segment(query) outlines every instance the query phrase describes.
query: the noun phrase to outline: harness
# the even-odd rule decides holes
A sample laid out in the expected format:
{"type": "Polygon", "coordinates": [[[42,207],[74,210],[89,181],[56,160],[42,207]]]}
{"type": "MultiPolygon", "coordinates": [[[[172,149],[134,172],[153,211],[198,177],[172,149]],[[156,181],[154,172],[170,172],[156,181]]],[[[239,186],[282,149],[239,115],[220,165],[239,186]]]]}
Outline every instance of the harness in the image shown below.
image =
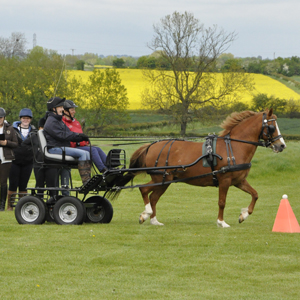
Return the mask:
{"type": "MultiPolygon", "coordinates": [[[[262,128],[258,138],[258,142],[230,138],[230,133],[223,137],[212,134],[207,136],[205,144],[206,153],[198,158],[197,160],[190,164],[178,166],[168,166],[169,155],[174,142],[180,140],[185,141],[181,139],[176,139],[166,140],[166,142],[159,153],[155,163],[155,167],[150,170],[147,168],[137,169],[140,171],[145,171],[151,175],[163,175],[163,179],[161,183],[151,184],[148,186],[153,186],[186,181],[201,178],[208,176],[212,176],[214,185],[218,188],[219,184],[216,174],[245,170],[251,168],[251,163],[241,164],[237,164],[234,156],[231,141],[245,143],[257,146],[270,147],[272,143],[281,138],[283,136],[280,135],[273,137],[274,132],[276,131],[276,127],[273,123],[276,119],[267,119],[266,113],[263,113],[262,124],[262,128]],[[180,179],[176,177],[171,181],[165,181],[166,176],[176,173],[186,171],[187,168],[196,164],[203,159],[205,158],[211,169],[212,172],[192,177],[180,179]],[[213,139],[223,139],[226,145],[227,159],[227,166],[223,167],[216,171],[214,162],[218,157],[221,161],[223,158],[213,151],[213,139]],[[160,156],[167,145],[169,145],[166,161],[164,167],[157,167],[160,156]],[[169,173],[167,170],[170,169],[175,169],[169,173]],[[268,123],[272,121],[272,125],[268,123]],[[264,139],[265,136],[267,140],[264,139]]],[[[148,146],[147,151],[154,144],[158,142],[156,141],[148,146]]],[[[144,185],[137,185],[135,187],[146,186],[144,185]]]]}

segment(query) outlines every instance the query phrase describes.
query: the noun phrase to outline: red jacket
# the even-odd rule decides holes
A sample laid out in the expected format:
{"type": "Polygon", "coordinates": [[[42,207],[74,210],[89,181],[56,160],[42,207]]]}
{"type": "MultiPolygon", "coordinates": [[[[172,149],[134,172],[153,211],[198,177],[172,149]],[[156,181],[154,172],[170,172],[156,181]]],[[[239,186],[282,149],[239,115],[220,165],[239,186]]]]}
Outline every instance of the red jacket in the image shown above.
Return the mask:
{"type": "MultiPolygon", "coordinates": [[[[82,128],[78,120],[75,119],[75,118],[72,120],[67,119],[64,115],[62,119],[62,120],[70,130],[70,131],[78,133],[83,133],[82,128]]],[[[88,141],[82,141],[77,143],[75,142],[70,142],[71,147],[75,148],[76,147],[81,146],[85,146],[89,145],[88,141]]]]}

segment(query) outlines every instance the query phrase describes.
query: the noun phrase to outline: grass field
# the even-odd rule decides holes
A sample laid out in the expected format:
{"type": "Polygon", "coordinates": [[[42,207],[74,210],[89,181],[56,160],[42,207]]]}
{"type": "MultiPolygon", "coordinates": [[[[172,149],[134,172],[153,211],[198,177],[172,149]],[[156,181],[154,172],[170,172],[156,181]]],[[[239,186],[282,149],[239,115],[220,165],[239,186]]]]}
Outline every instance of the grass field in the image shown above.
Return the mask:
{"type": "MultiPolygon", "coordinates": [[[[292,98],[296,100],[300,99],[300,95],[282,83],[267,76],[260,74],[252,74],[254,78],[255,87],[255,91],[247,94],[241,95],[240,101],[247,103],[250,103],[254,95],[260,93],[264,93],[270,96],[274,95],[276,97],[283,99],[290,99],[292,98]]],[[[118,69],[122,82],[122,84],[126,87],[130,104],[128,109],[141,109],[141,93],[145,87],[146,87],[147,83],[143,77],[142,70],[136,69],[118,69]]],[[[72,77],[74,75],[78,78],[82,77],[82,80],[87,80],[91,73],[91,71],[68,71],[72,77]]]]}
{"type": "MultiPolygon", "coordinates": [[[[232,227],[225,229],[217,228],[216,221],[218,208],[217,201],[218,189],[193,187],[185,184],[172,184],[158,204],[158,220],[166,225],[160,227],[150,226],[148,221],[142,225],[138,225],[138,218],[144,207],[138,189],[123,191],[118,199],[113,202],[114,216],[110,224],[84,224],[80,226],[61,226],[50,223],[38,226],[18,225],[12,212],[0,212],[0,219],[0,277],[0,299],[257,299],[299,299],[300,295],[299,285],[300,267],[299,252],[300,234],[282,233],[271,232],[282,195],[288,194],[290,203],[296,216],[300,221],[299,181],[300,171],[300,143],[289,141],[283,153],[275,154],[268,149],[258,148],[253,160],[251,171],[248,178],[251,185],[258,191],[259,197],[254,213],[242,224],[237,223],[240,209],[250,204],[250,196],[232,187],[228,194],[225,219],[232,227]]],[[[121,147],[126,150],[128,158],[139,145],[128,145],[121,147]]],[[[112,146],[106,146],[109,142],[101,141],[102,148],[107,152],[112,146]]],[[[80,184],[78,175],[74,173],[74,186],[80,184]]],[[[146,182],[147,178],[139,177],[135,183],[146,182]]],[[[31,179],[30,186],[35,183],[31,179]]]]}

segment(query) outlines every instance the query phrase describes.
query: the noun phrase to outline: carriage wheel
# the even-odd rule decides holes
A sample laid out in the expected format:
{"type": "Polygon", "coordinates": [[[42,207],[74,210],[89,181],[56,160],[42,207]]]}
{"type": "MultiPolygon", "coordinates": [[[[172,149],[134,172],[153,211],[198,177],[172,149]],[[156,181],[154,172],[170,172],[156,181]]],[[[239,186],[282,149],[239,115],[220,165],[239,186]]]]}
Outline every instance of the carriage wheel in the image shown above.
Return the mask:
{"type": "Polygon", "coordinates": [[[42,224],[45,222],[46,212],[46,207],[44,202],[40,199],[36,197],[32,196],[25,196],[20,199],[17,204],[15,208],[15,217],[19,224],[36,224],[34,225],[42,224]]]}
{"type": "Polygon", "coordinates": [[[86,213],[85,208],[80,200],[77,198],[69,196],[66,196],[57,201],[57,202],[54,206],[53,210],[53,214],[54,220],[57,224],[62,225],[78,225],[82,224],[86,213]]]}
{"type": "Polygon", "coordinates": [[[113,216],[113,208],[110,202],[106,198],[99,196],[93,196],[89,198],[83,203],[94,203],[93,207],[87,207],[86,210],[86,218],[85,222],[90,223],[110,223],[111,220],[113,216]]]}

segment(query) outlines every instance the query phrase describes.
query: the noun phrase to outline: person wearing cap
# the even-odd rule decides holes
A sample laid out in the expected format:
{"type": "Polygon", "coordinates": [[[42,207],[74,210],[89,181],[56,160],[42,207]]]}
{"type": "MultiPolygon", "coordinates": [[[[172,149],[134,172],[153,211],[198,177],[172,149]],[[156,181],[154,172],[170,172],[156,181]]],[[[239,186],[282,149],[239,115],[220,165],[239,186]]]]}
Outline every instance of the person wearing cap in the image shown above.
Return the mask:
{"type": "Polygon", "coordinates": [[[18,191],[20,198],[26,194],[27,194],[27,185],[32,172],[33,164],[33,154],[31,145],[30,140],[30,133],[36,132],[36,128],[31,123],[33,116],[31,109],[27,108],[20,109],[19,116],[20,120],[13,122],[13,127],[17,135],[18,139],[18,147],[14,149],[15,160],[12,163],[9,175],[9,180],[8,201],[7,210],[13,210],[11,201],[12,195],[18,191]]]}
{"type": "Polygon", "coordinates": [[[1,185],[0,202],[0,211],[4,211],[5,209],[7,194],[7,181],[12,163],[15,157],[14,154],[13,149],[18,146],[18,142],[17,135],[15,131],[11,125],[5,120],[6,114],[4,108],[0,107],[0,181],[1,185]]]}
{"type": "Polygon", "coordinates": [[[48,100],[47,105],[48,112],[46,115],[47,119],[44,128],[44,133],[47,143],[49,153],[56,154],[62,154],[64,149],[66,155],[68,155],[78,159],[78,168],[83,184],[87,183],[91,177],[91,167],[90,156],[89,152],[82,150],[70,147],[70,142],[76,142],[87,141],[88,137],[82,133],[76,133],[69,130],[69,129],[62,120],[64,107],[63,109],[65,98],[55,97],[48,100]]]}
{"type": "MultiPolygon", "coordinates": [[[[83,141],[81,142],[71,142],[71,147],[88,151],[91,153],[91,157],[93,162],[101,173],[106,172],[104,171],[108,170],[106,164],[105,166],[106,158],[107,156],[101,148],[94,146],[90,146],[89,141],[83,141]]],[[[64,115],[62,119],[63,121],[71,131],[79,133],[83,133],[82,127],[81,126],[78,120],[76,120],[75,115],[76,111],[76,107],[78,107],[74,102],[70,100],[66,100],[64,104],[64,115]]]]}

